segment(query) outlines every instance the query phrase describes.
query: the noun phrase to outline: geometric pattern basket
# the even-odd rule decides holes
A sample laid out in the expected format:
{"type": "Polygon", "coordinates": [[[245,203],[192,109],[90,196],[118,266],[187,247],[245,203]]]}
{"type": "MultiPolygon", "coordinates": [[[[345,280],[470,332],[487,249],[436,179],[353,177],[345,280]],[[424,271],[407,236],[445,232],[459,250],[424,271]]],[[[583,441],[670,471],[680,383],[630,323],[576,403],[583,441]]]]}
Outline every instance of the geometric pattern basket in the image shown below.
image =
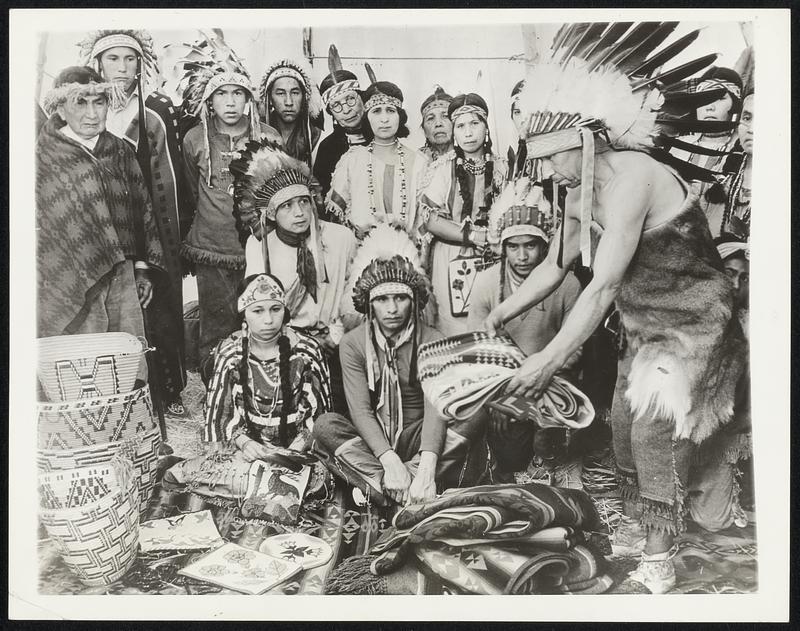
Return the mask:
{"type": "Polygon", "coordinates": [[[38,450],[37,459],[37,467],[40,472],[60,471],[101,465],[109,462],[117,456],[123,456],[133,463],[133,475],[138,484],[139,512],[144,516],[155,485],[161,440],[160,430],[157,428],[137,435],[133,439],[68,450],[38,450]]]}
{"type": "Polygon", "coordinates": [[[141,388],[128,393],[100,398],[38,404],[38,446],[43,449],[71,449],[122,440],[133,434],[150,430],[157,426],[148,385],[141,388]]]}
{"type": "Polygon", "coordinates": [[[114,395],[128,392],[132,389],[142,363],[146,345],[138,338],[130,334],[120,332],[45,337],[38,340],[38,372],[40,381],[50,401],[65,401],[114,395]]]}
{"type": "MultiPolygon", "coordinates": [[[[132,465],[125,461],[115,460],[118,484],[116,488],[99,499],[87,504],[66,509],[40,508],[40,519],[65,564],[87,586],[103,586],[114,582],[124,575],[135,561],[139,535],[139,520],[137,487],[132,475],[132,465]]],[[[43,485],[47,485],[46,478],[54,474],[43,474],[43,485]]]]}

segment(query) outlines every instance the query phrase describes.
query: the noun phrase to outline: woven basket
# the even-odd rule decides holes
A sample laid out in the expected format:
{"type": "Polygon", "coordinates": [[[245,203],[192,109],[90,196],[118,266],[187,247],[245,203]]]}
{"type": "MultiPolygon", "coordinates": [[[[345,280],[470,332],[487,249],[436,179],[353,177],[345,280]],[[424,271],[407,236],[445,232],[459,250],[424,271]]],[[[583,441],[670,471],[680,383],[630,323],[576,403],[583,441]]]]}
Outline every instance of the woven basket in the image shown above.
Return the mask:
{"type": "Polygon", "coordinates": [[[149,389],[146,384],[144,387],[125,394],[102,398],[38,404],[38,446],[42,449],[72,449],[119,441],[137,433],[148,431],[157,426],[149,389]]]}
{"type": "Polygon", "coordinates": [[[130,392],[133,388],[143,357],[146,345],[138,338],[127,333],[112,332],[106,333],[47,337],[38,339],[38,376],[47,396],[52,401],[69,401],[86,398],[96,398],[130,392]]]}
{"type": "Polygon", "coordinates": [[[135,478],[138,484],[139,506],[140,514],[144,517],[155,485],[161,440],[160,430],[156,428],[136,435],[123,441],[113,442],[70,450],[39,450],[37,456],[37,467],[40,472],[61,471],[107,464],[119,454],[133,463],[135,478]]]}
{"type": "Polygon", "coordinates": [[[39,478],[40,489],[46,489],[42,496],[43,505],[40,509],[40,519],[65,564],[87,586],[109,585],[123,576],[135,561],[139,535],[138,492],[132,464],[122,459],[114,459],[113,465],[77,469],[67,472],[42,474],[39,478]],[[56,504],[68,502],[64,489],[74,488],[84,482],[97,488],[105,486],[105,492],[91,497],[84,494],[85,502],[68,508],[52,508],[56,504]]]}

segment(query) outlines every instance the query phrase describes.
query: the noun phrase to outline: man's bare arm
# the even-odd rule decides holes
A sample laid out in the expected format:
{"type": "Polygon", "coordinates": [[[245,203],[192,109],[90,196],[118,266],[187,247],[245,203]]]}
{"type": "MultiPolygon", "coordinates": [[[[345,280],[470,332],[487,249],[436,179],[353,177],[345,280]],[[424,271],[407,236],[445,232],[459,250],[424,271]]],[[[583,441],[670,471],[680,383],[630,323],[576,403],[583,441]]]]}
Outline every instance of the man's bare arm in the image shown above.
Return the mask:
{"type": "Polygon", "coordinates": [[[611,183],[602,193],[602,207],[608,210],[605,228],[600,240],[593,264],[594,278],[580,295],[558,334],[542,351],[527,358],[507,387],[506,391],[536,397],[540,396],[554,375],[593,332],[615,298],[630,262],[638,246],[649,202],[649,189],[635,180],[627,179],[623,182],[611,183]]]}

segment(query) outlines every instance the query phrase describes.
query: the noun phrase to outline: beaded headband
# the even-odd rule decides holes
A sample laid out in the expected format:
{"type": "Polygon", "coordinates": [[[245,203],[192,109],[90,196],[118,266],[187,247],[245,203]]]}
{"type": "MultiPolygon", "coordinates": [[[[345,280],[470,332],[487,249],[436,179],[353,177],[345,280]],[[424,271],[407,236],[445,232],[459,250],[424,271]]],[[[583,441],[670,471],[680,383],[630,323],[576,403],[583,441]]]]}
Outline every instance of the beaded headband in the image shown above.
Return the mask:
{"type": "Polygon", "coordinates": [[[696,90],[698,92],[706,91],[718,88],[723,88],[738,99],[741,99],[741,88],[734,83],[718,79],[708,79],[699,83],[696,90]]]}
{"type": "Polygon", "coordinates": [[[413,297],[413,291],[407,284],[398,282],[386,282],[378,285],[371,289],[369,293],[369,297],[370,301],[378,297],[394,294],[406,295],[412,297],[413,297]]]}
{"type": "Polygon", "coordinates": [[[389,105],[398,109],[402,108],[402,102],[400,99],[381,93],[376,93],[368,99],[368,100],[365,104],[365,111],[369,112],[373,109],[382,105],[389,105]]]}
{"type": "Polygon", "coordinates": [[[239,313],[243,312],[250,306],[256,303],[264,301],[275,301],[285,305],[285,294],[283,289],[277,284],[273,278],[265,274],[260,274],[249,283],[247,287],[237,300],[237,308],[239,313]]]}
{"type": "Polygon", "coordinates": [[[345,80],[335,84],[323,92],[321,97],[324,104],[327,107],[332,100],[340,95],[350,91],[360,91],[360,85],[358,80],[345,80]]]}
{"type": "Polygon", "coordinates": [[[143,51],[141,45],[134,37],[120,33],[115,33],[101,38],[94,44],[89,57],[95,57],[112,48],[117,47],[127,47],[136,51],[139,55],[143,55],[143,51]]]}
{"type": "Polygon", "coordinates": [[[233,72],[224,72],[215,75],[209,80],[205,87],[201,101],[201,104],[208,100],[216,90],[225,85],[233,85],[241,87],[247,91],[253,98],[254,92],[249,80],[245,75],[233,72]]]}
{"type": "Polygon", "coordinates": [[[424,120],[427,113],[435,109],[443,109],[446,111],[449,106],[450,102],[442,99],[438,99],[433,101],[427,105],[422,109],[421,115],[424,120]]]}
{"type": "Polygon", "coordinates": [[[479,116],[483,120],[485,121],[489,113],[482,108],[470,104],[466,104],[456,109],[455,109],[450,117],[453,122],[461,115],[473,113],[479,116]]]}

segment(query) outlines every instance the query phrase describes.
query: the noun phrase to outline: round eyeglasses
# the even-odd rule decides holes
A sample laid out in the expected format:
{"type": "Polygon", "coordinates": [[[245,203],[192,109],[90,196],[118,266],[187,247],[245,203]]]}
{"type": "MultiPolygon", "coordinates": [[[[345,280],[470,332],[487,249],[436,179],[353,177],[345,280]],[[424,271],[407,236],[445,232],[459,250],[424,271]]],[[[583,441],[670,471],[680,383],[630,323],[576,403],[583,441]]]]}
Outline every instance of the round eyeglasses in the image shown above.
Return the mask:
{"type": "Polygon", "coordinates": [[[357,95],[350,94],[341,101],[332,102],[329,105],[330,110],[334,113],[340,113],[344,109],[344,105],[347,105],[348,108],[352,108],[356,103],[357,99],[357,95]]]}

